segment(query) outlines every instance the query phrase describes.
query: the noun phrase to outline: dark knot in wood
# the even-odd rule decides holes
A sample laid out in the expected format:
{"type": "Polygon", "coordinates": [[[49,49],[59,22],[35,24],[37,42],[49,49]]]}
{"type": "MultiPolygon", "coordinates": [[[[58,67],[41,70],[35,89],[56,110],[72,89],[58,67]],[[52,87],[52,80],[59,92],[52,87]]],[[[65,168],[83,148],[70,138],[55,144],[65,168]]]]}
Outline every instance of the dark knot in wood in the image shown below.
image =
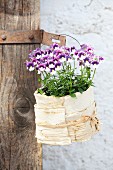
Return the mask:
{"type": "Polygon", "coordinates": [[[14,109],[13,118],[14,121],[17,126],[22,128],[30,126],[31,123],[33,123],[34,117],[33,110],[34,110],[31,103],[30,103],[29,99],[23,96],[23,97],[18,98],[16,101],[14,109]]]}
{"type": "Polygon", "coordinates": [[[30,110],[30,104],[29,99],[25,98],[20,98],[16,101],[15,108],[16,110],[23,114],[25,114],[29,112],[30,110]]]}
{"type": "Polygon", "coordinates": [[[6,40],[7,36],[5,35],[3,35],[1,36],[2,40],[6,40]]]}

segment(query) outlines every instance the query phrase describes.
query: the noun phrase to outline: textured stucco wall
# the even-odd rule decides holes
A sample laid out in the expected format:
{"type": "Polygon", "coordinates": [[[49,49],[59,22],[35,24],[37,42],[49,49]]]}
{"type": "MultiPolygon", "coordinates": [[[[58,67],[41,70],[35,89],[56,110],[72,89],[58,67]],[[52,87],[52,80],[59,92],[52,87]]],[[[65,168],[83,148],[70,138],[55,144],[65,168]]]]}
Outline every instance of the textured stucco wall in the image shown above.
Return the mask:
{"type": "MultiPolygon", "coordinates": [[[[95,136],[92,140],[84,143],[75,143],[70,146],[61,147],[59,146],[51,146],[43,145],[43,169],[46,170],[113,170],[113,0],[41,0],[41,28],[42,28],[50,32],[63,33],[67,33],[74,36],[82,43],[87,43],[92,45],[100,55],[105,56],[106,60],[103,65],[99,68],[95,78],[95,98],[97,103],[99,116],[102,122],[102,128],[99,134],[95,136]]],[[[68,44],[73,43],[68,37],[68,44]]]]}

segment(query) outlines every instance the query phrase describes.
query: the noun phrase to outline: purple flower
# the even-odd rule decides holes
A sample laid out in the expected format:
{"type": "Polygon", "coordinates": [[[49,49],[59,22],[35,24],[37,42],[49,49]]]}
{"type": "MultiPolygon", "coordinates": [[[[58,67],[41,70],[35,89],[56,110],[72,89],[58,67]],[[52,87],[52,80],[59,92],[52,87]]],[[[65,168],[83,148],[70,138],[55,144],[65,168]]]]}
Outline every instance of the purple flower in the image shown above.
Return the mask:
{"type": "Polygon", "coordinates": [[[80,57],[85,55],[85,52],[82,51],[78,53],[79,58],[80,57]]]}
{"type": "Polygon", "coordinates": [[[57,62],[55,65],[55,69],[56,71],[61,70],[61,64],[62,66],[61,62],[57,62]]]}
{"type": "Polygon", "coordinates": [[[99,61],[103,61],[105,59],[103,57],[99,56],[99,61]]]}
{"type": "Polygon", "coordinates": [[[40,55],[43,53],[40,51],[36,51],[35,54],[35,56],[40,55]]]}
{"type": "Polygon", "coordinates": [[[30,58],[34,57],[33,56],[31,52],[28,56],[30,58]]]}
{"type": "Polygon", "coordinates": [[[63,52],[60,50],[54,50],[53,54],[57,56],[61,54],[63,52]]]}
{"type": "MultiPolygon", "coordinates": [[[[64,50],[68,51],[69,52],[70,52],[70,48],[68,47],[64,47],[64,50]]],[[[73,47],[72,46],[72,48],[73,48],[73,47]]]]}
{"type": "MultiPolygon", "coordinates": [[[[90,67],[92,70],[92,68],[96,68],[104,59],[104,58],[100,56],[96,56],[93,51],[93,48],[85,44],[82,44],[80,48],[81,49],[75,49],[77,48],[73,46],[71,47],[59,46],[59,44],[55,43],[49,47],[49,48],[43,51],[39,48],[37,48],[29,53],[29,61],[26,62],[26,66],[29,71],[33,71],[34,69],[38,70],[38,72],[39,74],[44,71],[48,72],[52,74],[55,74],[57,70],[61,70],[64,62],[64,68],[66,68],[68,66],[68,62],[74,61],[74,69],[78,69],[79,70],[78,66],[90,67]],[[67,63],[66,66],[65,63],[66,63],[67,63]]],[[[71,68],[73,69],[73,67],[71,68]]]]}
{"type": "Polygon", "coordinates": [[[26,61],[26,65],[29,69],[30,66],[34,66],[32,62],[30,62],[26,61]]]}
{"type": "Polygon", "coordinates": [[[99,64],[99,62],[95,60],[94,62],[93,60],[91,64],[93,65],[93,68],[97,68],[99,64]]]}
{"type": "Polygon", "coordinates": [[[92,47],[85,44],[82,44],[81,46],[81,50],[85,51],[86,52],[92,51],[92,53],[94,49],[92,47]]]}
{"type": "Polygon", "coordinates": [[[77,52],[76,50],[74,54],[77,55],[78,55],[79,51],[77,49],[77,52]]]}
{"type": "Polygon", "coordinates": [[[36,58],[31,58],[32,63],[33,61],[34,66],[38,64],[38,62],[36,58]]]}
{"type": "Polygon", "coordinates": [[[57,57],[59,57],[59,59],[61,62],[66,61],[66,57],[65,54],[61,54],[57,57]]]}
{"type": "Polygon", "coordinates": [[[57,74],[56,73],[55,68],[50,68],[50,73],[53,75],[57,74]]]}
{"type": "Polygon", "coordinates": [[[36,68],[37,71],[38,69],[38,74],[39,74],[44,71],[45,71],[46,66],[44,65],[46,64],[39,64],[36,68]]]}
{"type": "Polygon", "coordinates": [[[89,58],[87,56],[84,60],[84,63],[86,67],[90,67],[90,63],[91,63],[89,58]]]}
{"type": "Polygon", "coordinates": [[[73,47],[75,46],[71,47],[71,50],[69,54],[70,55],[72,56],[75,55],[76,50],[77,51],[75,47],[73,47]]]}
{"type": "Polygon", "coordinates": [[[98,65],[99,63],[99,62],[95,60],[95,61],[92,62],[93,66],[94,64],[98,65]]]}
{"type": "Polygon", "coordinates": [[[87,56],[84,60],[84,62],[88,62],[86,61],[90,62],[88,57],[87,56]]]}
{"type": "Polygon", "coordinates": [[[33,56],[37,58],[38,59],[43,55],[41,54],[45,54],[44,53],[42,50],[38,49],[37,49],[33,51],[33,56]]]}
{"type": "Polygon", "coordinates": [[[75,52],[76,48],[74,47],[75,46],[71,47],[71,53],[74,49],[75,52]]]}
{"type": "Polygon", "coordinates": [[[66,56],[66,60],[67,62],[71,62],[72,61],[72,57],[70,56],[66,56]]]}
{"type": "Polygon", "coordinates": [[[81,50],[86,50],[88,46],[86,44],[82,44],[81,46],[81,50]]]}
{"type": "Polygon", "coordinates": [[[48,60],[48,56],[44,56],[43,59],[44,63],[45,62],[48,60]]]}
{"type": "Polygon", "coordinates": [[[41,63],[39,64],[44,64],[45,62],[46,61],[42,58],[38,59],[37,60],[41,63]]]}
{"type": "Polygon", "coordinates": [[[34,66],[33,62],[30,62],[26,61],[26,66],[29,71],[33,71],[34,70],[34,66]]]}
{"type": "Polygon", "coordinates": [[[57,46],[58,49],[59,45],[56,43],[55,43],[51,46],[54,50],[57,46]]]}
{"type": "Polygon", "coordinates": [[[59,60],[56,56],[53,60],[54,63],[56,64],[59,60]]]}
{"type": "Polygon", "coordinates": [[[37,51],[36,53],[35,51],[34,57],[35,55],[36,59],[40,59],[41,57],[41,53],[42,55],[41,51],[37,51]]]}
{"type": "Polygon", "coordinates": [[[40,48],[37,48],[33,51],[40,51],[40,48]]]}
{"type": "Polygon", "coordinates": [[[55,65],[54,61],[50,61],[48,62],[49,68],[54,68],[55,66],[55,65]]]}
{"type": "Polygon", "coordinates": [[[46,49],[44,54],[46,54],[44,55],[52,53],[52,50],[50,49],[46,49]]]}
{"type": "Polygon", "coordinates": [[[82,51],[80,51],[79,53],[78,51],[78,56],[80,60],[84,60],[86,57],[86,53],[82,51]]]}

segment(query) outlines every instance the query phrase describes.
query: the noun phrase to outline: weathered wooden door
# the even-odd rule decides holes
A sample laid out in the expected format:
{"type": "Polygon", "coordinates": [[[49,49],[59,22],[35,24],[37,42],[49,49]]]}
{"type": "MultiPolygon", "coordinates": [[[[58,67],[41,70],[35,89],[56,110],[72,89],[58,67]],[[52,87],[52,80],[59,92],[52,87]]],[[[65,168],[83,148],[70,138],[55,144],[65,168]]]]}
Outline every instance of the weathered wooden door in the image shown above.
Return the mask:
{"type": "MultiPolygon", "coordinates": [[[[37,79],[34,73],[29,73],[26,69],[24,63],[27,58],[29,51],[34,49],[41,44],[15,44],[16,39],[11,40],[11,33],[10,36],[10,41],[14,41],[13,44],[6,44],[10,35],[6,32],[3,32],[3,30],[9,31],[22,30],[26,31],[27,30],[35,30],[39,29],[39,0],[0,0],[0,42],[2,42],[0,45],[0,105],[1,103],[0,112],[0,170],[42,170],[42,157],[41,159],[42,154],[41,145],[37,144],[35,136],[35,130],[34,111],[33,106],[35,102],[33,94],[36,89],[37,85],[37,79]]],[[[17,37],[21,39],[24,35],[23,31],[17,37]]],[[[33,40],[33,36],[30,34],[28,38],[30,42],[33,40]]]]}

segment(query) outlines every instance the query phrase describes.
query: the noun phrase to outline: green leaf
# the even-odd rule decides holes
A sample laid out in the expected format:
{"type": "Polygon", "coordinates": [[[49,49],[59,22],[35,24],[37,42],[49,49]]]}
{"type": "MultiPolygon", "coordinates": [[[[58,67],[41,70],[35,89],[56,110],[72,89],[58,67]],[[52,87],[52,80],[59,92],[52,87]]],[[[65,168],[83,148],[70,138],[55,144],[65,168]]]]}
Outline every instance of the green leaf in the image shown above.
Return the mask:
{"type": "Polygon", "coordinates": [[[82,88],[78,88],[79,92],[82,93],[83,93],[84,90],[82,88]]]}
{"type": "Polygon", "coordinates": [[[76,94],[74,93],[70,93],[71,98],[72,97],[76,97],[76,94]]]}
{"type": "Polygon", "coordinates": [[[43,94],[44,93],[42,89],[38,89],[38,93],[43,94]]]}

